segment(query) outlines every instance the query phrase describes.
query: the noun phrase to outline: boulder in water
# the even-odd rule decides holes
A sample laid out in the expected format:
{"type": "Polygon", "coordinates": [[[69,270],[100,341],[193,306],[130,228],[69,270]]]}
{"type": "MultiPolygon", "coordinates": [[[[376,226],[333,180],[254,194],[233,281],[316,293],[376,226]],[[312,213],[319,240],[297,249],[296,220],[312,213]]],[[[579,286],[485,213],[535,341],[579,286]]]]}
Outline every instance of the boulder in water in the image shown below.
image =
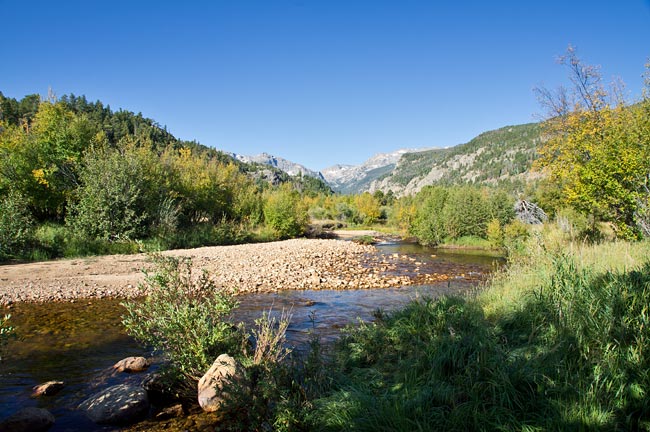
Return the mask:
{"type": "Polygon", "coordinates": [[[90,397],[79,406],[94,423],[102,424],[123,425],[133,423],[144,417],[147,413],[150,406],[147,393],[142,387],[125,384],[121,384],[110,387],[90,397]]]}
{"type": "Polygon", "coordinates": [[[54,395],[60,391],[64,386],[64,382],[60,381],[50,381],[33,387],[33,391],[30,397],[49,396],[54,395]]]}
{"type": "Polygon", "coordinates": [[[119,372],[130,372],[128,373],[136,372],[140,372],[146,370],[150,365],[149,361],[143,357],[128,357],[116,363],[113,368],[119,372]]]}

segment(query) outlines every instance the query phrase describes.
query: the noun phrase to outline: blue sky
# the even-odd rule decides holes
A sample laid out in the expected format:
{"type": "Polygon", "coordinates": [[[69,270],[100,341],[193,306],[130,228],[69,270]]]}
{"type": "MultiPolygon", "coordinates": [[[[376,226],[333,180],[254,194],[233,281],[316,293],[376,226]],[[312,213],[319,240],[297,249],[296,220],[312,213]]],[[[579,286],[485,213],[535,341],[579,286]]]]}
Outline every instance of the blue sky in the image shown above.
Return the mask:
{"type": "Polygon", "coordinates": [[[457,1],[412,0],[374,1],[335,0],[127,1],[30,1],[0,0],[3,28],[0,40],[0,90],[7,96],[19,98],[32,93],[46,94],[49,86],[59,95],[72,93],[151,117],[178,137],[229,151],[251,155],[265,151],[319,170],[336,163],[358,164],[376,153],[406,148],[443,147],[466,142],[481,132],[507,125],[534,121],[541,110],[531,89],[541,84],[552,89],[566,81],[566,71],[554,62],[571,43],[587,63],[601,65],[606,82],[620,76],[632,99],[640,97],[644,65],[650,56],[650,0],[457,1]]]}

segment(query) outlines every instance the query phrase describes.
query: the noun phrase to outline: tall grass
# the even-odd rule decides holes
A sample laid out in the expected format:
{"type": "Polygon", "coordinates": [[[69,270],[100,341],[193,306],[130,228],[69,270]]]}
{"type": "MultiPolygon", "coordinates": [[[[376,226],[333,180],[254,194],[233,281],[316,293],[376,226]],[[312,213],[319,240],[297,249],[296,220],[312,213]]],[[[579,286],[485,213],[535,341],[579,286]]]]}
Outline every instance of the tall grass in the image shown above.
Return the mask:
{"type": "Polygon", "coordinates": [[[566,244],[553,237],[553,231],[531,236],[527,254],[514,261],[474,297],[416,301],[402,310],[388,315],[379,314],[377,321],[348,329],[336,348],[335,385],[331,391],[315,401],[316,410],[307,417],[313,430],[646,430],[650,427],[650,243],[566,244]]]}

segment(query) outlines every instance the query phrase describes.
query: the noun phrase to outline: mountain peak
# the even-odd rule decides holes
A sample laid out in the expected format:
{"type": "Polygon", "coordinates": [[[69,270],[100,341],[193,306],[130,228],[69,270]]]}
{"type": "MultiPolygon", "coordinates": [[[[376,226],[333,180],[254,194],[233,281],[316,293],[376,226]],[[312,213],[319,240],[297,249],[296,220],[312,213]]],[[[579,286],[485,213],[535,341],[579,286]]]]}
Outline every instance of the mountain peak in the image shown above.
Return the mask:
{"type": "Polygon", "coordinates": [[[393,152],[376,154],[360,165],[352,165],[338,164],[327,168],[322,171],[322,175],[332,188],[340,192],[353,192],[361,190],[368,185],[374,180],[392,170],[403,154],[420,151],[416,149],[400,149],[393,152]]]}
{"type": "Polygon", "coordinates": [[[297,175],[310,176],[325,181],[324,177],[320,172],[314,171],[302,165],[274,155],[264,152],[254,156],[249,156],[232,153],[229,154],[236,159],[246,163],[255,163],[272,166],[281,170],[293,176],[297,175]]]}

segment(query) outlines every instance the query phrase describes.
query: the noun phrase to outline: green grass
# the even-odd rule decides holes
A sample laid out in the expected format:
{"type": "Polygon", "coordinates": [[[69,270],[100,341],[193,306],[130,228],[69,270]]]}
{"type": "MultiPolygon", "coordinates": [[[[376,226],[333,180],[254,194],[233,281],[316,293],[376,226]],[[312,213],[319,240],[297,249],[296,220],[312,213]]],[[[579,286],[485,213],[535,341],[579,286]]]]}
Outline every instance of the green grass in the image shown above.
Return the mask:
{"type": "Polygon", "coordinates": [[[124,240],[112,242],[98,239],[88,239],[74,235],[71,229],[63,225],[51,224],[42,224],[35,231],[33,242],[22,258],[35,261],[45,260],[64,257],[69,258],[84,256],[118,254],[128,254],[141,252],[142,247],[142,243],[134,241],[124,240]]]}
{"type": "Polygon", "coordinates": [[[488,240],[479,237],[473,236],[465,236],[457,238],[444,241],[446,242],[436,247],[445,248],[461,248],[480,249],[491,250],[495,249],[488,240]]]}
{"type": "Polygon", "coordinates": [[[650,243],[610,243],[595,245],[553,243],[552,232],[531,238],[528,254],[513,262],[473,297],[418,301],[395,313],[379,314],[376,321],[349,328],[336,347],[334,363],[330,367],[336,377],[334,386],[314,402],[315,410],[307,417],[312,430],[351,430],[356,431],[405,430],[650,430],[650,293],[650,243]]]}

